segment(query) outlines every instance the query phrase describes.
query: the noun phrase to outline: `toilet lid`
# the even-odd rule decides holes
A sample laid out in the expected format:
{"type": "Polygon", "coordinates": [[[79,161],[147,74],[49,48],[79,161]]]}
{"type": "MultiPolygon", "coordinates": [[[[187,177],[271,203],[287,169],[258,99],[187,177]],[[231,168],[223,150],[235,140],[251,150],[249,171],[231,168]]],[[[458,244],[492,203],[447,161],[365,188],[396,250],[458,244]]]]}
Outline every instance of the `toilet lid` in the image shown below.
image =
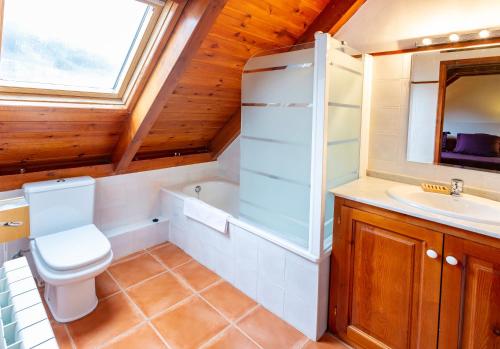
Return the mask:
{"type": "Polygon", "coordinates": [[[55,270],[68,270],[80,268],[93,263],[102,259],[109,254],[111,247],[109,242],[103,233],[93,224],[80,227],[52,234],[42,236],[35,239],[35,243],[40,255],[45,263],[51,268],[55,270]]]}

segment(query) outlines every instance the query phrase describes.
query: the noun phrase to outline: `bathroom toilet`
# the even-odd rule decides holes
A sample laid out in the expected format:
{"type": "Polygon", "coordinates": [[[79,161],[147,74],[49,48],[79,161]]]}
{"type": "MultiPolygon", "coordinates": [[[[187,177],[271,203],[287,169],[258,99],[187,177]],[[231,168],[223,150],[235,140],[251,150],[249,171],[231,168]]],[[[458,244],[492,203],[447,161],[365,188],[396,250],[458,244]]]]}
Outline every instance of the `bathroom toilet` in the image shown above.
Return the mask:
{"type": "Polygon", "coordinates": [[[94,310],[98,302],[95,289],[95,277],[106,269],[112,261],[113,256],[110,243],[104,235],[93,223],[94,210],[95,180],[90,177],[79,177],[77,178],[54,180],[25,184],[23,188],[30,207],[30,242],[32,255],[38,272],[45,283],[44,297],[55,320],[62,322],[68,322],[81,318],[94,310]]]}

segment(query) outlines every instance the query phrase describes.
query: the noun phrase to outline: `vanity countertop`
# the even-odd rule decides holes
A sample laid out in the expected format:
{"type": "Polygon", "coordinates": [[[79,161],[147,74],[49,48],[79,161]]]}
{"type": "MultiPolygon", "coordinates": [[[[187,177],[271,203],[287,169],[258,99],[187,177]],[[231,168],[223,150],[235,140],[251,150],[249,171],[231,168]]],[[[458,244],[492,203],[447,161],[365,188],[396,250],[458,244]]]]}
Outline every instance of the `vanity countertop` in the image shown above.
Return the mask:
{"type": "Polygon", "coordinates": [[[500,238],[500,226],[467,221],[429,212],[400,202],[394,199],[387,194],[387,190],[394,186],[410,185],[397,182],[380,179],[373,177],[365,177],[355,181],[330,190],[335,196],[393,211],[415,217],[438,223],[489,236],[496,238],[500,238]]]}
{"type": "Polygon", "coordinates": [[[25,198],[23,197],[14,197],[16,198],[12,198],[0,199],[0,212],[21,207],[29,206],[25,198]]]}

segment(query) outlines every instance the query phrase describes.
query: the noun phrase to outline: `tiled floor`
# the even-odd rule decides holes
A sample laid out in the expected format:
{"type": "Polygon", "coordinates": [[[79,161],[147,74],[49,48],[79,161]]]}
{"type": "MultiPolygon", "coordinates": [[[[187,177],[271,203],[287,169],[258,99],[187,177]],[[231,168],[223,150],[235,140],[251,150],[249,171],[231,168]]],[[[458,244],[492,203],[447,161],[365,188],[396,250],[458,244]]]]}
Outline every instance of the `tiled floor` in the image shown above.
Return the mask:
{"type": "Polygon", "coordinates": [[[66,324],[60,324],[51,319],[53,328],[61,349],[72,348],[130,348],[151,349],[158,348],[181,349],[201,348],[220,349],[275,349],[300,348],[343,349],[348,348],[331,335],[325,335],[319,343],[309,341],[305,336],[288,324],[269,312],[206,268],[192,259],[176,246],[167,243],[135,254],[113,263],[106,272],[97,277],[96,282],[97,293],[100,301],[96,310],[82,319],[66,324]]]}

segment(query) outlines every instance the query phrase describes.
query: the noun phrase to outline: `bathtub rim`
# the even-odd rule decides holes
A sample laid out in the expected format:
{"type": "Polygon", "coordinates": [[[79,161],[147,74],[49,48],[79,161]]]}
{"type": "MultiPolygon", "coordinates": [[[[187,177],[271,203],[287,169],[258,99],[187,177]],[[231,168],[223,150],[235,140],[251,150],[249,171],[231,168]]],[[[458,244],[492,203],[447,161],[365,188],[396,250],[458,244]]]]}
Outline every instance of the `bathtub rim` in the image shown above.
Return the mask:
{"type": "MultiPolygon", "coordinates": [[[[329,258],[331,254],[331,247],[326,250],[318,257],[310,253],[308,249],[299,246],[285,239],[279,237],[259,227],[235,217],[228,212],[224,211],[230,215],[228,222],[233,225],[245,230],[278,246],[283,248],[299,256],[317,264],[321,263],[325,258],[329,258]]],[[[238,186],[240,184],[223,178],[211,177],[202,180],[187,182],[170,187],[162,187],[161,191],[171,194],[179,199],[184,200],[188,198],[192,198],[203,201],[195,197],[189,195],[181,191],[184,187],[205,182],[216,181],[227,182],[238,186]]]]}

